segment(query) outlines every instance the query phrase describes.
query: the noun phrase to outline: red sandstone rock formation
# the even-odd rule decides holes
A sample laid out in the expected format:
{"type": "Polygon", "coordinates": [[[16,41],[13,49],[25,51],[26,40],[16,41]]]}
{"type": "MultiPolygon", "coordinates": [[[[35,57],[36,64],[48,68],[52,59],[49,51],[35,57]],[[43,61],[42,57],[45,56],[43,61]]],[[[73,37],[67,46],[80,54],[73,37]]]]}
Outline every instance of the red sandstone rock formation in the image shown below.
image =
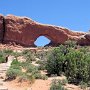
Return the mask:
{"type": "MultiPolygon", "coordinates": [[[[5,43],[14,42],[21,45],[26,46],[34,46],[34,43],[36,39],[40,36],[42,36],[42,35],[47,37],[47,38],[51,40],[51,44],[50,45],[52,44],[53,45],[63,44],[65,41],[70,40],[74,40],[79,42],[80,43],[82,42],[83,43],[81,39],[81,36],[86,34],[84,33],[79,32],[75,32],[68,30],[68,29],[56,26],[50,25],[41,24],[30,19],[31,18],[23,17],[19,17],[11,15],[9,15],[5,17],[1,15],[0,16],[0,41],[3,41],[5,43]]],[[[86,39],[88,38],[84,38],[84,41],[85,39],[88,43],[89,40],[86,39]]]]}
{"type": "Polygon", "coordinates": [[[0,42],[2,42],[3,35],[4,29],[3,23],[4,25],[3,18],[4,18],[3,15],[0,15],[0,42]]]}

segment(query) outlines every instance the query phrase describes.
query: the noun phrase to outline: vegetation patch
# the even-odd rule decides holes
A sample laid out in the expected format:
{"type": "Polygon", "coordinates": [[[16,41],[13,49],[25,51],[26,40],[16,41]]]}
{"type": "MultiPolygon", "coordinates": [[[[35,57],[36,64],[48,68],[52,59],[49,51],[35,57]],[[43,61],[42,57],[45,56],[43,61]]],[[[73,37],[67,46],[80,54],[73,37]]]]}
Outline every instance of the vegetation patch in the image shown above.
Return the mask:
{"type": "Polygon", "coordinates": [[[48,59],[47,60],[46,67],[48,74],[52,75],[53,74],[61,75],[64,74],[67,78],[69,83],[71,83],[78,84],[82,82],[87,83],[87,85],[89,84],[90,80],[90,49],[88,47],[84,47],[82,48],[81,46],[77,47],[79,46],[75,47],[77,46],[74,47],[74,45],[59,45],[61,46],[57,47],[54,49],[52,51],[49,55],[48,59]]]}
{"type": "Polygon", "coordinates": [[[51,84],[50,90],[69,90],[65,88],[61,80],[54,79],[51,84]]]}
{"type": "Polygon", "coordinates": [[[35,79],[41,79],[46,80],[47,78],[47,76],[46,75],[42,75],[39,70],[38,67],[32,64],[31,65],[32,59],[31,55],[32,57],[32,55],[30,51],[26,50],[24,51],[19,55],[23,55],[23,53],[26,59],[24,62],[19,62],[17,58],[13,60],[9,69],[7,70],[6,75],[7,79],[6,77],[7,80],[12,80],[18,78],[19,83],[20,82],[25,81],[30,81],[30,83],[34,82],[35,79]]]}

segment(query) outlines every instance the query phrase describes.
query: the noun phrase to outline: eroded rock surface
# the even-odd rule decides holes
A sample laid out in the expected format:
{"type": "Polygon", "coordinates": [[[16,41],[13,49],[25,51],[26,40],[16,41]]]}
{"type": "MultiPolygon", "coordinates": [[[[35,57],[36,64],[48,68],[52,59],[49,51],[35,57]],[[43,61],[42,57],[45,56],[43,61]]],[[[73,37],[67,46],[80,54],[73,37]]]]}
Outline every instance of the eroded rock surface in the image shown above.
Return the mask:
{"type": "Polygon", "coordinates": [[[74,40],[78,42],[84,44],[82,43],[86,44],[84,43],[89,42],[90,37],[88,40],[88,36],[87,38],[86,33],[81,32],[77,32],[71,31],[68,29],[62,27],[51,25],[42,24],[34,21],[32,19],[25,17],[18,17],[13,15],[9,15],[4,17],[5,16],[0,15],[0,41],[3,41],[4,43],[8,43],[12,42],[10,43],[16,42],[14,43],[19,44],[25,46],[35,46],[34,43],[36,39],[40,36],[45,36],[52,41],[51,42],[49,45],[53,45],[54,47],[54,45],[63,44],[65,41],[70,40],[74,40]],[[84,36],[84,37],[82,40],[81,37],[83,34],[84,36]]]}

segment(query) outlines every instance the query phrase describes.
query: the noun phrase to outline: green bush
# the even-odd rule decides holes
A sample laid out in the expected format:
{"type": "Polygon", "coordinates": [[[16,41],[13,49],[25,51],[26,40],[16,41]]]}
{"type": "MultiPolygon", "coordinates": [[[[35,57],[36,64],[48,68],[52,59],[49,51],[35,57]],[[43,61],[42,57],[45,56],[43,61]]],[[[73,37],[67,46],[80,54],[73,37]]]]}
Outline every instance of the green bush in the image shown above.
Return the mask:
{"type": "Polygon", "coordinates": [[[61,81],[62,85],[66,85],[68,82],[68,80],[66,79],[62,79],[61,81]]]}
{"type": "Polygon", "coordinates": [[[5,55],[2,50],[1,52],[0,50],[0,63],[4,63],[5,61],[5,55]]]}
{"type": "Polygon", "coordinates": [[[12,53],[10,54],[16,58],[23,55],[22,54],[21,52],[16,52],[18,51],[12,53]]]}
{"type": "Polygon", "coordinates": [[[61,80],[56,80],[56,79],[52,81],[51,85],[50,90],[67,90],[66,87],[65,89],[61,82],[61,80]]]}
{"type": "Polygon", "coordinates": [[[76,41],[73,41],[69,40],[64,43],[64,44],[68,46],[66,47],[76,47],[77,45],[76,46],[76,41]]]}
{"type": "Polygon", "coordinates": [[[33,53],[29,50],[24,50],[22,53],[22,54],[26,59],[28,63],[31,63],[31,61],[35,61],[35,57],[34,53],[33,53]]]}
{"type": "Polygon", "coordinates": [[[34,76],[27,73],[21,73],[21,75],[19,75],[18,80],[18,82],[29,81],[31,83],[33,83],[35,81],[35,77],[34,76]]]}
{"type": "Polygon", "coordinates": [[[17,69],[9,68],[6,73],[6,80],[10,80],[17,79],[15,78],[21,74],[21,71],[17,69]]]}
{"type": "Polygon", "coordinates": [[[38,61],[37,63],[39,64],[38,69],[41,70],[45,70],[46,68],[45,69],[46,65],[46,61],[38,61]]]}
{"type": "Polygon", "coordinates": [[[7,80],[13,80],[14,79],[22,73],[21,70],[20,64],[16,58],[15,60],[13,60],[10,67],[7,71],[6,74],[7,80]]]}
{"type": "Polygon", "coordinates": [[[36,53],[36,57],[43,61],[46,61],[47,60],[47,56],[49,52],[47,51],[42,50],[42,51],[36,53]]]}
{"type": "Polygon", "coordinates": [[[47,80],[49,78],[45,75],[40,74],[42,73],[36,73],[33,75],[35,78],[36,79],[40,79],[47,80]]]}
{"type": "Polygon", "coordinates": [[[59,47],[54,49],[50,54],[47,61],[46,66],[47,72],[50,74],[54,74],[61,75],[63,71],[63,64],[65,60],[65,55],[68,51],[66,47],[62,45],[59,47]]]}
{"type": "Polygon", "coordinates": [[[44,75],[43,74],[41,79],[46,80],[48,79],[48,76],[44,75]]]}
{"type": "Polygon", "coordinates": [[[89,70],[90,72],[90,65],[89,67],[90,61],[90,55],[85,54],[82,52],[75,50],[77,51],[72,51],[67,54],[66,59],[67,60],[66,63],[67,63],[65,69],[66,67],[65,72],[65,74],[68,79],[68,81],[72,82],[70,83],[74,83],[78,84],[82,81],[88,83],[89,79],[90,80],[89,76],[90,78],[89,70]]]}
{"type": "Polygon", "coordinates": [[[4,57],[0,55],[0,63],[4,63],[5,62],[5,58],[4,57]]]}
{"type": "Polygon", "coordinates": [[[86,90],[87,90],[87,83],[86,83],[82,81],[79,83],[81,89],[86,90]]]}
{"type": "Polygon", "coordinates": [[[12,54],[13,52],[13,50],[9,49],[4,49],[3,52],[4,53],[8,55],[12,54]]]}
{"type": "Polygon", "coordinates": [[[21,70],[21,67],[18,65],[11,65],[10,68],[21,70]]]}
{"type": "Polygon", "coordinates": [[[41,79],[42,78],[41,73],[35,73],[34,75],[35,79],[41,79]]]}
{"type": "Polygon", "coordinates": [[[23,73],[19,76],[18,81],[21,82],[28,80],[28,77],[26,73],[23,73]]]}
{"type": "Polygon", "coordinates": [[[25,69],[29,66],[29,63],[27,62],[20,62],[20,66],[25,69]]]}
{"type": "Polygon", "coordinates": [[[27,73],[33,73],[31,74],[38,73],[39,72],[38,68],[35,66],[31,64],[30,63],[28,67],[27,65],[26,71],[27,69],[27,73]]]}
{"type": "Polygon", "coordinates": [[[16,59],[14,59],[11,64],[12,65],[20,65],[20,62],[16,59]]]}
{"type": "Polygon", "coordinates": [[[87,47],[84,47],[84,48],[82,51],[80,47],[80,49],[76,49],[71,47],[72,48],[65,46],[61,45],[60,47],[54,49],[49,56],[46,64],[46,67],[48,74],[55,74],[60,75],[64,73],[64,74],[67,78],[69,83],[71,83],[78,84],[82,81],[86,83],[88,83],[90,80],[90,53],[89,49],[87,52],[87,47]]]}

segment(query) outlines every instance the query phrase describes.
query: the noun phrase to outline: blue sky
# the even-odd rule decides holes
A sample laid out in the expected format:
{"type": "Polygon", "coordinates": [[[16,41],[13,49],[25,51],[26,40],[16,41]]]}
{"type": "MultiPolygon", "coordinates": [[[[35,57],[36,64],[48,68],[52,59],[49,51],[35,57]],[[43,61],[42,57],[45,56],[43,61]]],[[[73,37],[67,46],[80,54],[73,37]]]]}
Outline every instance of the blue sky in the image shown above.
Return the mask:
{"type": "MultiPolygon", "coordinates": [[[[26,16],[32,18],[32,19],[37,21],[41,23],[57,25],[58,26],[62,26],[70,29],[76,31],[81,31],[88,32],[86,31],[90,30],[90,0],[0,0],[0,13],[5,15],[9,14],[13,14],[19,16],[26,16]]],[[[48,42],[48,40],[42,40],[46,38],[42,37],[38,40],[37,45],[39,46],[43,46],[44,43],[48,42]]]]}

